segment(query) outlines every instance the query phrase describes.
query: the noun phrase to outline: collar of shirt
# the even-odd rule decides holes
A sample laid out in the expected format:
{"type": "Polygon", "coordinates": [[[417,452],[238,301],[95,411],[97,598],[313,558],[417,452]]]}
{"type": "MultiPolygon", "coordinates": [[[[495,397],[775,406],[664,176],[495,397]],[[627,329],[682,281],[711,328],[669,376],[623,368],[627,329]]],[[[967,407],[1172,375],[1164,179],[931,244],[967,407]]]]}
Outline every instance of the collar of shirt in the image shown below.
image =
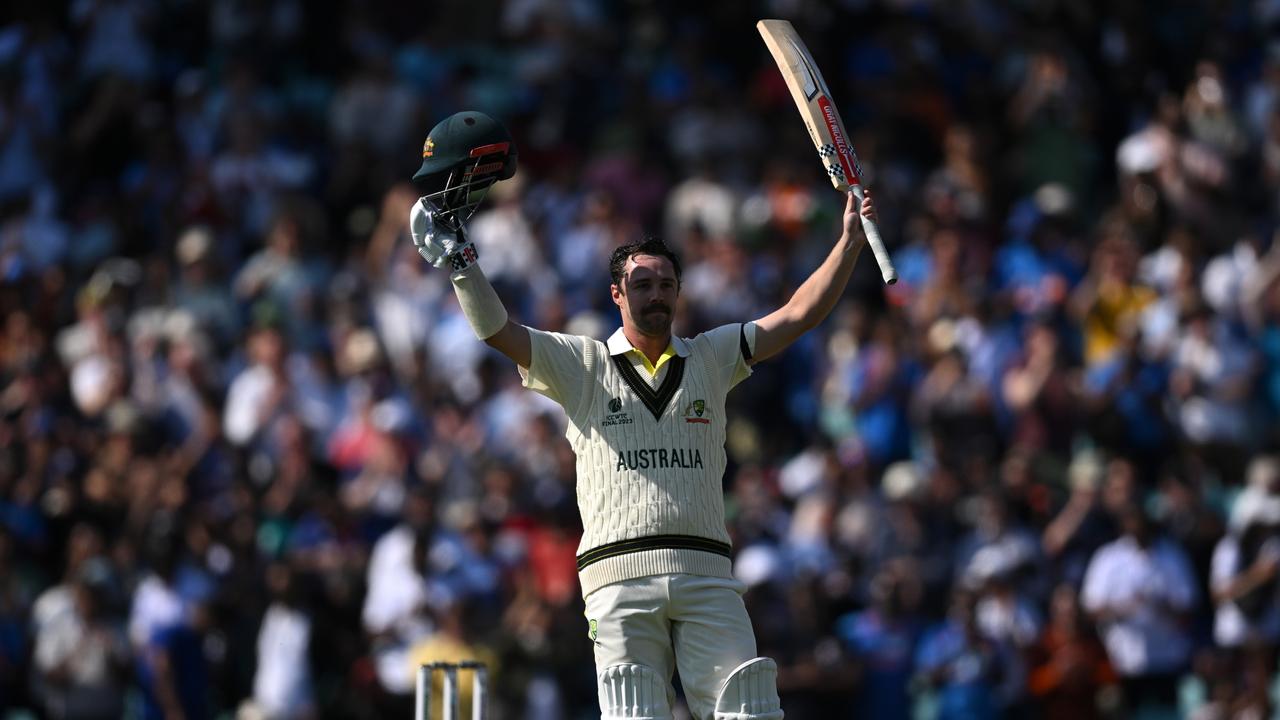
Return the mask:
{"type": "Polygon", "coordinates": [[[668,346],[656,363],[652,363],[644,354],[634,347],[626,337],[623,331],[621,327],[607,340],[607,347],[611,356],[623,354],[631,352],[640,358],[651,377],[656,375],[659,369],[674,356],[689,357],[690,351],[687,342],[683,339],[673,335],[668,346]]]}

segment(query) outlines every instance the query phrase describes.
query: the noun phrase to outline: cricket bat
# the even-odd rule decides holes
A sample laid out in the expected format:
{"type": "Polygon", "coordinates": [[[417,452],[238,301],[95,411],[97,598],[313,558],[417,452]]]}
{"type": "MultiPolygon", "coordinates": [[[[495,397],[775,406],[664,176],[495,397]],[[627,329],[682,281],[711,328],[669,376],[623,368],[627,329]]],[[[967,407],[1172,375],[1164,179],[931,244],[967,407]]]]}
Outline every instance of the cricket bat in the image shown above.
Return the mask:
{"type": "MultiPolygon", "coordinates": [[[[824,80],[807,48],[791,23],[785,20],[770,19],[758,21],[757,27],[781,72],[834,187],[841,192],[853,192],[860,210],[864,194],[859,163],[839,114],[824,80]]],[[[875,221],[861,217],[864,230],[886,284],[894,284],[897,280],[897,274],[875,221]]]]}

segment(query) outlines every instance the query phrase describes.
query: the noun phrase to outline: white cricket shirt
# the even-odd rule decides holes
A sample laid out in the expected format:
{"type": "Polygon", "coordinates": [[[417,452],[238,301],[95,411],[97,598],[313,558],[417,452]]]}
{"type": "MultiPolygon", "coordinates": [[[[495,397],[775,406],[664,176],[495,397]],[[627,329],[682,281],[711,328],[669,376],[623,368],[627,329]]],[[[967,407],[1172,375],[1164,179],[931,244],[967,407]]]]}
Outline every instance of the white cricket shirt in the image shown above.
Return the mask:
{"type": "Polygon", "coordinates": [[[1122,608],[1128,611],[1098,628],[1112,664],[1123,677],[1175,671],[1186,662],[1192,649],[1190,632],[1178,621],[1177,614],[1193,610],[1197,600],[1197,582],[1189,560],[1178,544],[1163,538],[1155,539],[1148,548],[1142,548],[1132,537],[1124,536],[1097,550],[1087,567],[1081,591],[1081,604],[1089,613],[1122,608]]]}
{"type": "Polygon", "coordinates": [[[675,355],[650,376],[644,361],[620,329],[605,343],[589,338],[529,329],[532,345],[531,367],[520,369],[525,386],[561,404],[569,419],[566,435],[576,455],[577,499],[585,531],[578,549],[578,567],[584,596],[607,584],[650,575],[682,573],[731,578],[730,539],[725,528],[722,481],[725,468],[726,393],[752,372],[747,362],[756,332],[753,323],[722,326],[689,339],[671,338],[675,355]]]}

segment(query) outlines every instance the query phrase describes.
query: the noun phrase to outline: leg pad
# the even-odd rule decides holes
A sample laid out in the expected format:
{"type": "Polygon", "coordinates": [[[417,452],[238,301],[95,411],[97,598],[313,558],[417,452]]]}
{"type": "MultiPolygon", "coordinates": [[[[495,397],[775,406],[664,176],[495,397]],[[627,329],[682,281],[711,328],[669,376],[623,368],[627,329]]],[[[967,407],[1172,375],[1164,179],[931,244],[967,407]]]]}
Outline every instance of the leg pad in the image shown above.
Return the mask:
{"type": "Polygon", "coordinates": [[[621,664],[607,667],[598,675],[599,699],[603,720],[669,720],[672,715],[668,693],[669,683],[648,666],[637,664],[621,664]]]}
{"type": "Polygon", "coordinates": [[[716,704],[714,720],[781,720],[784,716],[777,691],[777,666],[774,660],[767,658],[754,658],[737,667],[722,684],[716,704]]]}

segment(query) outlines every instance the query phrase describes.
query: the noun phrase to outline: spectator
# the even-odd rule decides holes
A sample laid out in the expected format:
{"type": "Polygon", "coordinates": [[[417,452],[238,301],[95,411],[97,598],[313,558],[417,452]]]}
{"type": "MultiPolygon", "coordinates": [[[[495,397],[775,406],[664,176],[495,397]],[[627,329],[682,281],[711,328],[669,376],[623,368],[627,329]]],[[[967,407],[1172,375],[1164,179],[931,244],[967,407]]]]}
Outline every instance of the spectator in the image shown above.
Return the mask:
{"type": "Polygon", "coordinates": [[[272,325],[265,325],[254,329],[248,339],[246,349],[250,364],[233,379],[228,389],[227,401],[223,423],[228,440],[236,445],[265,444],[270,435],[268,429],[281,414],[287,411],[290,388],[285,369],[285,342],[278,328],[272,325]]]}
{"type": "Polygon", "coordinates": [[[1087,568],[1080,602],[1099,625],[1110,661],[1120,677],[1128,712],[1172,711],[1176,706],[1178,678],[1187,669],[1193,642],[1186,619],[1197,603],[1197,590],[1194,575],[1183,549],[1162,536],[1142,508],[1131,504],[1120,511],[1118,521],[1123,533],[1120,538],[1100,548],[1087,568]]]}
{"type": "Polygon", "coordinates": [[[921,588],[910,563],[905,561],[889,565],[872,580],[869,606],[866,610],[841,617],[837,622],[837,633],[858,667],[858,694],[855,701],[858,707],[877,718],[900,719],[912,717],[909,691],[917,640],[920,634],[919,604],[921,588]]]}
{"type": "Polygon", "coordinates": [[[1030,689],[1044,718],[1051,720],[1091,720],[1105,717],[1107,698],[1103,691],[1112,687],[1116,679],[1104,649],[1092,632],[1079,605],[1076,588],[1070,585],[1059,585],[1052,594],[1050,619],[1031,653],[1032,671],[1029,680],[1030,689]]]}
{"type": "MultiPolygon", "coordinates": [[[[1218,543],[1213,553],[1210,586],[1215,607],[1214,638],[1220,647],[1232,649],[1258,645],[1274,645],[1280,641],[1280,572],[1280,499],[1269,497],[1261,502],[1238,501],[1237,512],[1233,513],[1231,528],[1218,543]]],[[[1255,469],[1255,473],[1275,472],[1274,469],[1255,469]]]]}
{"type": "Polygon", "coordinates": [[[319,235],[317,211],[309,201],[280,199],[275,205],[274,215],[265,229],[264,247],[249,258],[233,279],[233,290],[239,301],[273,312],[291,344],[296,347],[309,349],[319,333],[314,316],[318,310],[320,290],[325,280],[326,270],[323,266],[322,257],[315,254],[313,249],[324,244],[319,235]]]}
{"type": "Polygon", "coordinates": [[[919,647],[916,660],[919,688],[936,692],[936,715],[939,719],[999,717],[1001,705],[999,691],[1002,684],[1009,682],[1013,669],[1010,665],[1011,650],[982,635],[978,625],[972,596],[958,590],[952,598],[947,621],[926,633],[919,647]]]}
{"type": "Polygon", "coordinates": [[[36,612],[42,616],[35,642],[35,688],[43,709],[51,718],[118,718],[124,714],[126,695],[126,673],[131,657],[122,622],[111,609],[114,589],[113,572],[108,561],[99,556],[84,561],[74,573],[74,580],[69,587],[70,597],[66,606],[56,607],[59,598],[49,597],[36,612]]]}
{"type": "Polygon", "coordinates": [[[1203,305],[1188,309],[1183,317],[1185,331],[1173,351],[1171,367],[1170,388],[1177,404],[1179,425],[1183,434],[1196,444],[1213,447],[1224,446],[1232,452],[1250,443],[1248,423],[1249,411],[1248,402],[1254,382],[1255,366],[1251,351],[1234,337],[1227,325],[1203,305]]]}
{"type": "Polygon", "coordinates": [[[1072,303],[1080,319],[1084,335],[1084,357],[1086,365],[1090,367],[1107,360],[1121,347],[1121,337],[1131,334],[1139,315],[1155,298],[1150,289],[1138,283],[1136,276],[1137,262],[1135,242],[1123,225],[1113,224],[1102,229],[1103,234],[1094,251],[1089,273],[1076,290],[1072,303]]]}
{"type": "Polygon", "coordinates": [[[370,636],[377,677],[382,688],[389,693],[404,695],[411,691],[414,676],[409,667],[408,652],[417,642],[432,633],[433,623],[425,610],[432,599],[427,579],[422,576],[435,538],[434,502],[425,488],[416,485],[405,499],[402,521],[375,543],[368,565],[367,591],[362,614],[363,627],[370,636]]]}
{"type": "Polygon", "coordinates": [[[29,644],[24,616],[32,599],[28,595],[28,590],[14,569],[14,554],[13,539],[4,528],[0,528],[0,570],[4,571],[0,576],[3,580],[0,584],[0,668],[5,671],[0,677],[0,700],[16,705],[20,702],[22,675],[19,669],[23,667],[29,644]]]}
{"type": "Polygon", "coordinates": [[[220,347],[227,347],[232,343],[239,328],[238,311],[229,293],[215,253],[213,232],[207,227],[196,226],[186,229],[175,244],[175,257],[180,268],[180,277],[174,289],[173,305],[188,311],[202,330],[210,334],[220,347]]]}
{"type": "Polygon", "coordinates": [[[141,686],[144,716],[148,718],[182,717],[194,720],[208,716],[208,667],[203,651],[203,634],[210,620],[207,606],[198,598],[184,598],[179,595],[177,581],[180,568],[179,540],[161,525],[154,528],[149,549],[151,570],[135,590],[128,622],[128,634],[141,686]]]}
{"type": "Polygon", "coordinates": [[[311,619],[303,606],[304,590],[288,565],[278,562],[267,569],[267,580],[272,602],[265,612],[258,640],[258,654],[252,702],[254,708],[269,718],[283,720],[302,720],[319,716],[313,692],[310,657],[312,629],[311,619]]]}
{"type": "MultiPolygon", "coordinates": [[[[485,664],[494,675],[498,676],[502,669],[496,666],[495,659],[491,653],[478,643],[477,632],[474,621],[473,606],[460,602],[446,601],[435,608],[436,630],[413,645],[409,652],[403,672],[412,678],[418,667],[433,662],[444,662],[479,661],[485,664]]],[[[461,682],[459,701],[463,713],[468,714],[475,701],[472,693],[473,683],[461,682]]],[[[433,687],[432,698],[440,698],[443,703],[442,686],[433,687]]],[[[443,683],[443,678],[433,676],[432,683],[443,683]]]]}
{"type": "Polygon", "coordinates": [[[1060,339],[1054,329],[1046,323],[1035,323],[1028,329],[1025,341],[1026,352],[1024,358],[1005,372],[1002,383],[1002,400],[1013,414],[1012,443],[1029,450],[1049,452],[1060,457],[1068,456],[1070,429],[1076,422],[1077,404],[1060,339]]]}
{"type": "Polygon", "coordinates": [[[1007,497],[995,490],[989,489],[974,499],[974,521],[972,531],[955,545],[956,559],[954,564],[957,580],[971,579],[978,585],[995,576],[1018,574],[1021,585],[1035,590],[1041,576],[1038,541],[1031,532],[1014,521],[1007,497]]]}
{"type": "Polygon", "coordinates": [[[1074,455],[1068,470],[1069,496],[1058,513],[1045,528],[1041,540],[1045,555],[1057,568],[1055,574],[1073,585],[1082,582],[1088,562],[1099,548],[1113,537],[1113,523],[1100,498],[1104,470],[1102,459],[1095,450],[1081,450],[1074,455]]]}
{"type": "MultiPolygon", "coordinates": [[[[95,709],[230,716],[242,701],[364,720],[408,714],[410,649],[458,645],[495,659],[494,716],[581,717],[597,708],[575,570],[572,452],[562,438],[566,418],[494,370],[439,273],[427,269],[406,235],[418,133],[455,109],[478,108],[504,120],[520,147],[518,179],[496,186],[469,228],[516,319],[603,338],[612,307],[593,280],[612,247],[658,229],[683,250],[687,333],[779,303],[825,251],[836,208],[814,166],[780,75],[742,34],[750,4],[505,2],[412,4],[83,1],[16,4],[0,29],[0,708],[51,717],[92,695],[95,709]],[[153,546],[155,524],[170,528],[165,553],[153,546]],[[109,563],[111,591],[86,567],[109,563]],[[126,614],[126,647],[107,641],[126,614]]],[[[1133,701],[1169,710],[1175,684],[1184,716],[1266,715],[1276,674],[1272,552],[1280,419],[1280,61],[1273,37],[1280,4],[1193,2],[1163,5],[1156,25],[1121,3],[785,3],[843,107],[902,280],[887,289],[864,256],[835,315],[743,389],[727,433],[726,511],[762,647],[783,665],[788,716],[901,713],[904,676],[951,714],[1133,714],[1114,702],[1106,664],[1133,701]],[[1167,531],[1144,545],[1116,520],[1141,500],[1167,531]]]]}

